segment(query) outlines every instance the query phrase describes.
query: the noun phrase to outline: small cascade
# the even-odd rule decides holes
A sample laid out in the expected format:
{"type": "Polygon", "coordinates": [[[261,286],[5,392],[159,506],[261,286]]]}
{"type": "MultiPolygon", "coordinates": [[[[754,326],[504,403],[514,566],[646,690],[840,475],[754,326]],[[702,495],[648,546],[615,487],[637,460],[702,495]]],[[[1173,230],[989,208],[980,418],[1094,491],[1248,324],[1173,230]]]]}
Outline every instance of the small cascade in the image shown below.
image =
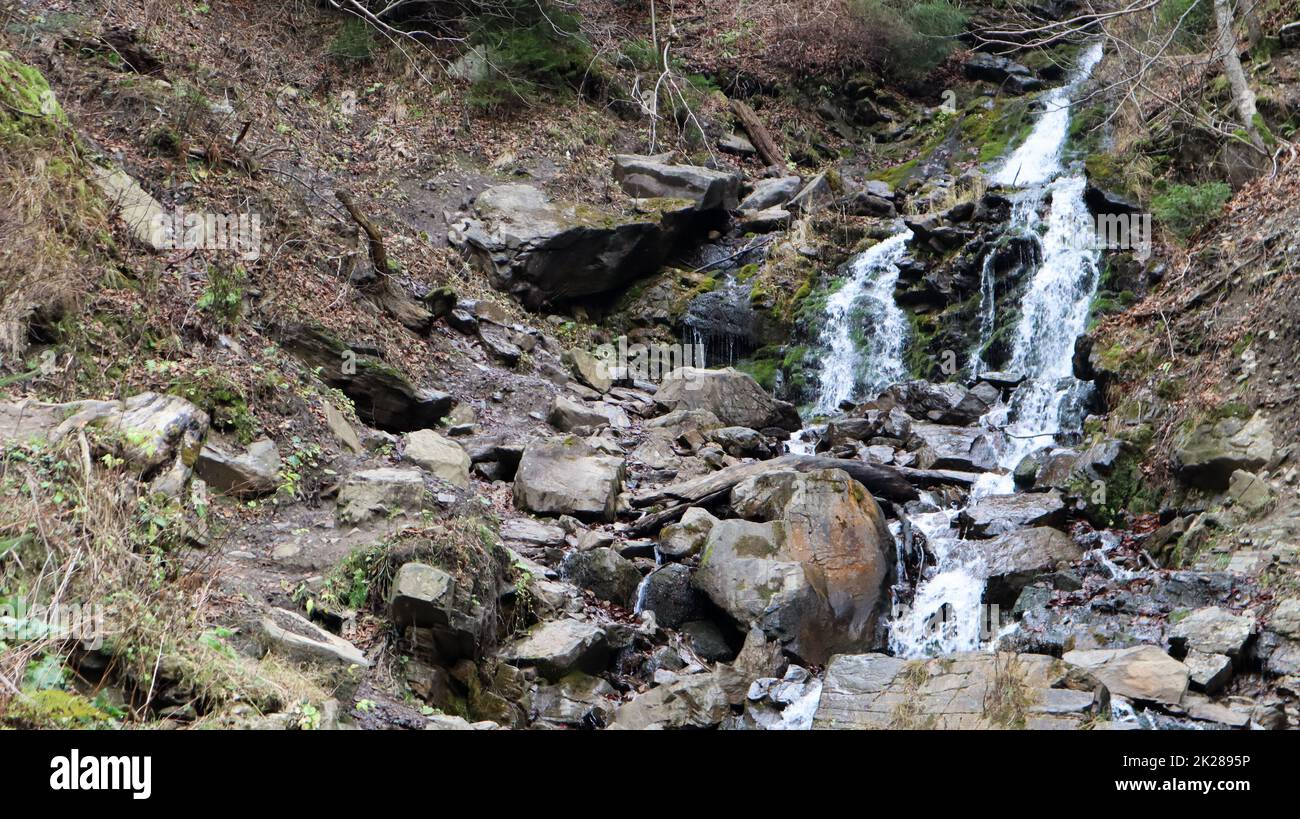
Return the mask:
{"type": "Polygon", "coordinates": [[[898,264],[904,257],[912,232],[905,228],[863,252],[852,261],[850,276],[828,300],[819,346],[825,351],[814,413],[827,414],[836,411],[840,403],[860,395],[873,395],[880,390],[907,377],[903,358],[908,336],[908,319],[895,302],[894,291],[900,273],[898,264]]]}
{"type": "Polygon", "coordinates": [[[981,271],[980,325],[978,341],[972,353],[969,366],[971,376],[975,377],[981,374],[986,368],[983,358],[984,351],[992,339],[996,321],[995,265],[996,259],[995,253],[989,253],[984,260],[981,271]]]}

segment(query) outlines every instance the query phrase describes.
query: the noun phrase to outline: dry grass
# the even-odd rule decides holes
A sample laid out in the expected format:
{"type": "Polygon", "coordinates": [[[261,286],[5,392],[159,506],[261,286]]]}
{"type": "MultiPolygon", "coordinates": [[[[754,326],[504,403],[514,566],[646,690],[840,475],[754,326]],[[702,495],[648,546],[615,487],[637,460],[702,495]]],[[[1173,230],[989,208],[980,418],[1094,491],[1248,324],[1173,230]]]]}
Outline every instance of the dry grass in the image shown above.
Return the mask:
{"type": "Polygon", "coordinates": [[[106,671],[70,681],[89,696],[107,685],[127,695],[127,720],[148,721],[157,718],[160,700],[176,712],[212,713],[238,701],[258,711],[273,711],[319,693],[310,680],[286,667],[274,667],[239,654],[225,642],[216,623],[213,567],[204,561],[183,560],[178,549],[190,524],[177,503],[147,498],[130,475],[111,463],[92,461],[85,437],[54,448],[9,446],[0,461],[0,599],[33,613],[74,605],[93,608],[103,619],[99,634],[33,636],[0,642],[0,714],[15,697],[29,702],[39,691],[23,681],[33,663],[48,656],[72,669],[85,665],[87,644],[102,641],[102,656],[109,657],[106,671]]]}

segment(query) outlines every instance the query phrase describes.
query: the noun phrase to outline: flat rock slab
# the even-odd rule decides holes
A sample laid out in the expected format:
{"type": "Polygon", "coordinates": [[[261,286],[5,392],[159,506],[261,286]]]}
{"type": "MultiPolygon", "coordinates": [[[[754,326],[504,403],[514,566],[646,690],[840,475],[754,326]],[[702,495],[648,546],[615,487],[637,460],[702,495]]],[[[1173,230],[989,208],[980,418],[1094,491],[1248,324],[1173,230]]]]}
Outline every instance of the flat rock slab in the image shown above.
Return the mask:
{"type": "Polygon", "coordinates": [[[517,666],[533,666],[548,679],[557,680],[574,670],[595,673],[603,669],[608,652],[604,630],[593,624],[572,619],[564,619],[544,623],[534,627],[525,636],[504,648],[500,655],[504,661],[517,666]]]}
{"type": "Polygon", "coordinates": [[[929,660],[909,660],[878,654],[838,655],[829,663],[813,723],[814,729],[974,729],[1035,727],[1081,728],[1102,711],[1108,702],[1105,688],[1091,675],[1074,673],[1065,662],[1045,655],[983,654],[956,654],[929,660]]]}

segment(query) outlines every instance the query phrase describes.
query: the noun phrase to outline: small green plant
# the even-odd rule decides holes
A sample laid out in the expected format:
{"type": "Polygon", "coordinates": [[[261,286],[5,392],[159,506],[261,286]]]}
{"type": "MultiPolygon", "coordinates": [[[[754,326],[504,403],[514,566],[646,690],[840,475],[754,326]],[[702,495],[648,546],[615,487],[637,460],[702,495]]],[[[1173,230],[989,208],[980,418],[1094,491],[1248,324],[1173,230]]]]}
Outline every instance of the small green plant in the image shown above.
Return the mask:
{"type": "Polygon", "coordinates": [[[1185,240],[1216,216],[1231,196],[1231,189],[1227,183],[1215,181],[1197,185],[1173,184],[1163,193],[1153,198],[1151,204],[1153,215],[1157,223],[1162,225],[1181,240],[1185,240]]]}
{"type": "Polygon", "coordinates": [[[208,268],[208,284],[198,301],[195,307],[212,315],[224,326],[229,327],[237,321],[241,310],[244,290],[247,283],[247,275],[243,268],[237,265],[229,269],[211,264],[208,268]]]}

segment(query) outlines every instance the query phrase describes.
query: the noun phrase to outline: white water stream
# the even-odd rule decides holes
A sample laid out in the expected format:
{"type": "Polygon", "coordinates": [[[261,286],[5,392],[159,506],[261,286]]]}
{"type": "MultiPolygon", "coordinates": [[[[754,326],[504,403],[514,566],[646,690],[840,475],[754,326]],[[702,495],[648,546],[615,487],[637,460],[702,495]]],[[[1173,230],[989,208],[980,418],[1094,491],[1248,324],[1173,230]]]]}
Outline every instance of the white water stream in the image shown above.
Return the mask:
{"type": "Polygon", "coordinates": [[[908,228],[903,229],[861,253],[851,262],[851,274],[841,287],[828,298],[820,345],[825,352],[815,413],[828,414],[835,412],[841,402],[859,395],[873,395],[889,385],[905,379],[908,374],[903,362],[908,326],[907,317],[895,302],[894,291],[899,275],[898,264],[906,254],[906,244],[914,235],[908,228]],[[859,343],[859,332],[866,338],[859,343]]]}
{"type": "MultiPolygon", "coordinates": [[[[1033,272],[1022,302],[1009,369],[1026,377],[1007,405],[997,407],[982,420],[985,425],[1007,431],[1007,444],[997,458],[1001,471],[983,474],[971,492],[971,499],[1015,492],[1011,471],[1026,454],[1052,443],[1062,428],[1062,411],[1069,397],[1081,388],[1071,373],[1074,341],[1084,332],[1098,281],[1099,254],[1087,237],[1093,235],[1091,216],[1084,202],[1085,177],[1066,173],[1062,159],[1070,118],[1070,98],[1102,57],[1102,45],[1096,44],[1085,52],[1071,82],[1043,96],[1044,112],[1023,144],[1012,153],[992,175],[993,183],[1020,188],[1014,195],[1010,232],[1037,237],[1043,224],[1039,213],[1050,194],[1050,210],[1041,234],[1042,262],[1033,272]]],[[[999,623],[988,622],[982,604],[985,581],[972,562],[978,559],[978,548],[967,548],[952,525],[960,509],[914,516],[913,522],[925,536],[936,561],[932,574],[918,584],[910,606],[896,606],[891,624],[890,648],[897,656],[914,657],[978,649],[993,637],[999,623]]],[[[992,303],[983,306],[985,316],[992,316],[992,303]]]]}

